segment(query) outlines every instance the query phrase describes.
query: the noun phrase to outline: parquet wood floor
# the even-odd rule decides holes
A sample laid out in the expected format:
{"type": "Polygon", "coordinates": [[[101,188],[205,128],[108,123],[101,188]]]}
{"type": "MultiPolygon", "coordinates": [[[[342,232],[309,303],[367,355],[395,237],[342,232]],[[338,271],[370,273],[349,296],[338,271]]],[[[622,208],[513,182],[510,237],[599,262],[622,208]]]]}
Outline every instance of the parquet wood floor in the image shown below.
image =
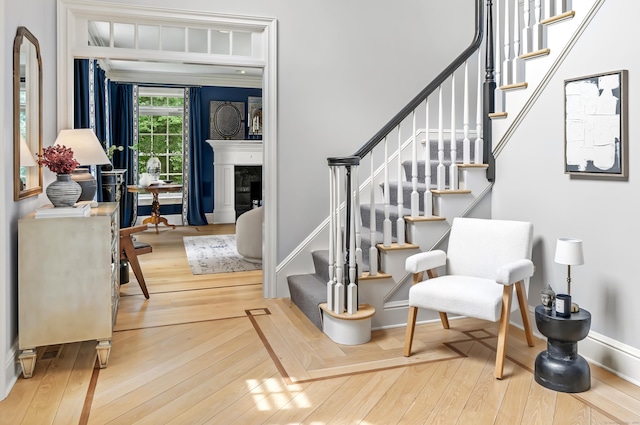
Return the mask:
{"type": "Polygon", "coordinates": [[[233,226],[199,226],[143,232],[139,238],[152,244],[155,252],[139,257],[152,298],[145,300],[135,280],[121,287],[121,301],[108,368],[95,369],[95,341],[40,348],[33,379],[19,379],[8,398],[0,403],[0,424],[337,424],[551,424],[640,424],[640,388],[592,365],[592,390],[577,394],[556,393],[535,383],[532,372],[535,356],[546,346],[542,340],[533,348],[527,347],[522,331],[511,328],[504,380],[493,379],[497,326],[474,319],[452,320],[452,330],[444,331],[438,323],[417,326],[413,357],[406,359],[401,354],[405,329],[374,331],[371,343],[349,347],[336,345],[320,332],[286,299],[267,300],[262,297],[261,272],[252,272],[197,276],[191,275],[182,243],[184,235],[233,233],[233,226]]]}

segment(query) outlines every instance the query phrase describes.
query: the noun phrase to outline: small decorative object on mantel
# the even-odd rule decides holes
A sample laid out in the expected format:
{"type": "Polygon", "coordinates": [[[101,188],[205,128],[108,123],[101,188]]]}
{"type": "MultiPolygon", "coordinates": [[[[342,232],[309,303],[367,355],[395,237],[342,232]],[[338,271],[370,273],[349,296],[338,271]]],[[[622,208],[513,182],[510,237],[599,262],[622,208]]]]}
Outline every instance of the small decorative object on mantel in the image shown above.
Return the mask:
{"type": "Polygon", "coordinates": [[[46,188],[46,195],[55,207],[67,207],[72,206],[77,202],[81,192],[81,188],[79,184],[71,179],[71,174],[79,164],[74,158],[72,149],[68,148],[63,145],[55,145],[43,149],[42,154],[37,154],[38,158],[38,164],[46,166],[57,175],[57,179],[46,188]]]}
{"type": "Polygon", "coordinates": [[[545,311],[552,311],[554,307],[556,297],[555,293],[549,284],[541,292],[541,303],[545,311]]]}

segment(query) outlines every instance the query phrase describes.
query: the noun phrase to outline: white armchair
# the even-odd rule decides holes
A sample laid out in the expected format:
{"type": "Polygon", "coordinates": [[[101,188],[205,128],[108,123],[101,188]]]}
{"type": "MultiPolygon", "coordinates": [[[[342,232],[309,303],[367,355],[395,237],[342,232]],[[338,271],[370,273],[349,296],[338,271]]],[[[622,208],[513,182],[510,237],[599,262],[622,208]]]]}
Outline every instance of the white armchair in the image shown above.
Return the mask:
{"type": "Polygon", "coordinates": [[[526,336],[529,347],[534,345],[533,335],[529,318],[527,297],[528,279],[534,274],[534,266],[531,260],[533,225],[527,222],[465,218],[455,218],[452,225],[447,252],[438,250],[416,254],[406,259],[406,270],[414,274],[413,285],[409,292],[409,312],[405,340],[404,355],[410,357],[418,307],[438,311],[444,328],[449,329],[447,313],[451,313],[496,322],[500,320],[496,358],[495,375],[498,380],[502,378],[511,311],[520,308],[526,336]],[[438,278],[437,267],[445,267],[446,274],[438,278]],[[518,305],[512,305],[513,291],[517,293],[518,305]]]}
{"type": "Polygon", "coordinates": [[[264,207],[260,207],[252,209],[240,215],[236,222],[236,247],[239,254],[243,256],[245,260],[252,262],[258,263],[262,262],[262,242],[264,207]]]}

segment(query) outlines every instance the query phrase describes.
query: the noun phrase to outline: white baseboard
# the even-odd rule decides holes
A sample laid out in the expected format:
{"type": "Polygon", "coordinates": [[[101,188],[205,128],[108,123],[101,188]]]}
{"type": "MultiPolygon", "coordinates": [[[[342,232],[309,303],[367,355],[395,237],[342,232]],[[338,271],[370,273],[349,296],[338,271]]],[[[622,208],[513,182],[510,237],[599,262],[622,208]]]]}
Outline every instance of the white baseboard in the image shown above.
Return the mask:
{"type": "Polygon", "coordinates": [[[3,392],[0,396],[0,400],[4,400],[9,394],[16,382],[20,375],[22,370],[18,361],[18,356],[19,352],[18,347],[18,340],[16,339],[10,349],[7,355],[4,373],[4,381],[3,392]]]}
{"type": "Polygon", "coordinates": [[[632,347],[595,332],[591,331],[585,340],[578,342],[580,356],[581,355],[591,363],[611,372],[616,375],[636,385],[640,386],[640,350],[636,349],[632,347]]]}

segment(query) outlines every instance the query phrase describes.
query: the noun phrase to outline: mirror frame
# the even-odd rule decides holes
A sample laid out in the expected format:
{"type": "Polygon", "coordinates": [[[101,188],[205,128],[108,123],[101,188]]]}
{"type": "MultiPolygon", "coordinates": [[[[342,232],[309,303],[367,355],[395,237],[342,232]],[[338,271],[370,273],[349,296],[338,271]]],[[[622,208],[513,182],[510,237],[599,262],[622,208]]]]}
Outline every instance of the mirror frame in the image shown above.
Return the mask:
{"type": "MultiPolygon", "coordinates": [[[[39,44],[37,38],[25,27],[20,26],[17,30],[16,36],[14,40],[13,53],[14,100],[13,105],[14,121],[13,119],[14,131],[14,201],[16,201],[37,195],[43,192],[43,166],[38,165],[38,184],[21,189],[20,168],[20,68],[20,59],[21,47],[25,40],[29,41],[35,47],[38,70],[37,114],[31,114],[27,116],[27,120],[32,123],[28,126],[38,129],[37,140],[37,147],[33,153],[40,153],[42,149],[42,95],[43,91],[42,84],[42,64],[39,44]],[[37,120],[36,124],[33,120],[37,120]]],[[[30,148],[35,148],[31,140],[30,148]]]]}

